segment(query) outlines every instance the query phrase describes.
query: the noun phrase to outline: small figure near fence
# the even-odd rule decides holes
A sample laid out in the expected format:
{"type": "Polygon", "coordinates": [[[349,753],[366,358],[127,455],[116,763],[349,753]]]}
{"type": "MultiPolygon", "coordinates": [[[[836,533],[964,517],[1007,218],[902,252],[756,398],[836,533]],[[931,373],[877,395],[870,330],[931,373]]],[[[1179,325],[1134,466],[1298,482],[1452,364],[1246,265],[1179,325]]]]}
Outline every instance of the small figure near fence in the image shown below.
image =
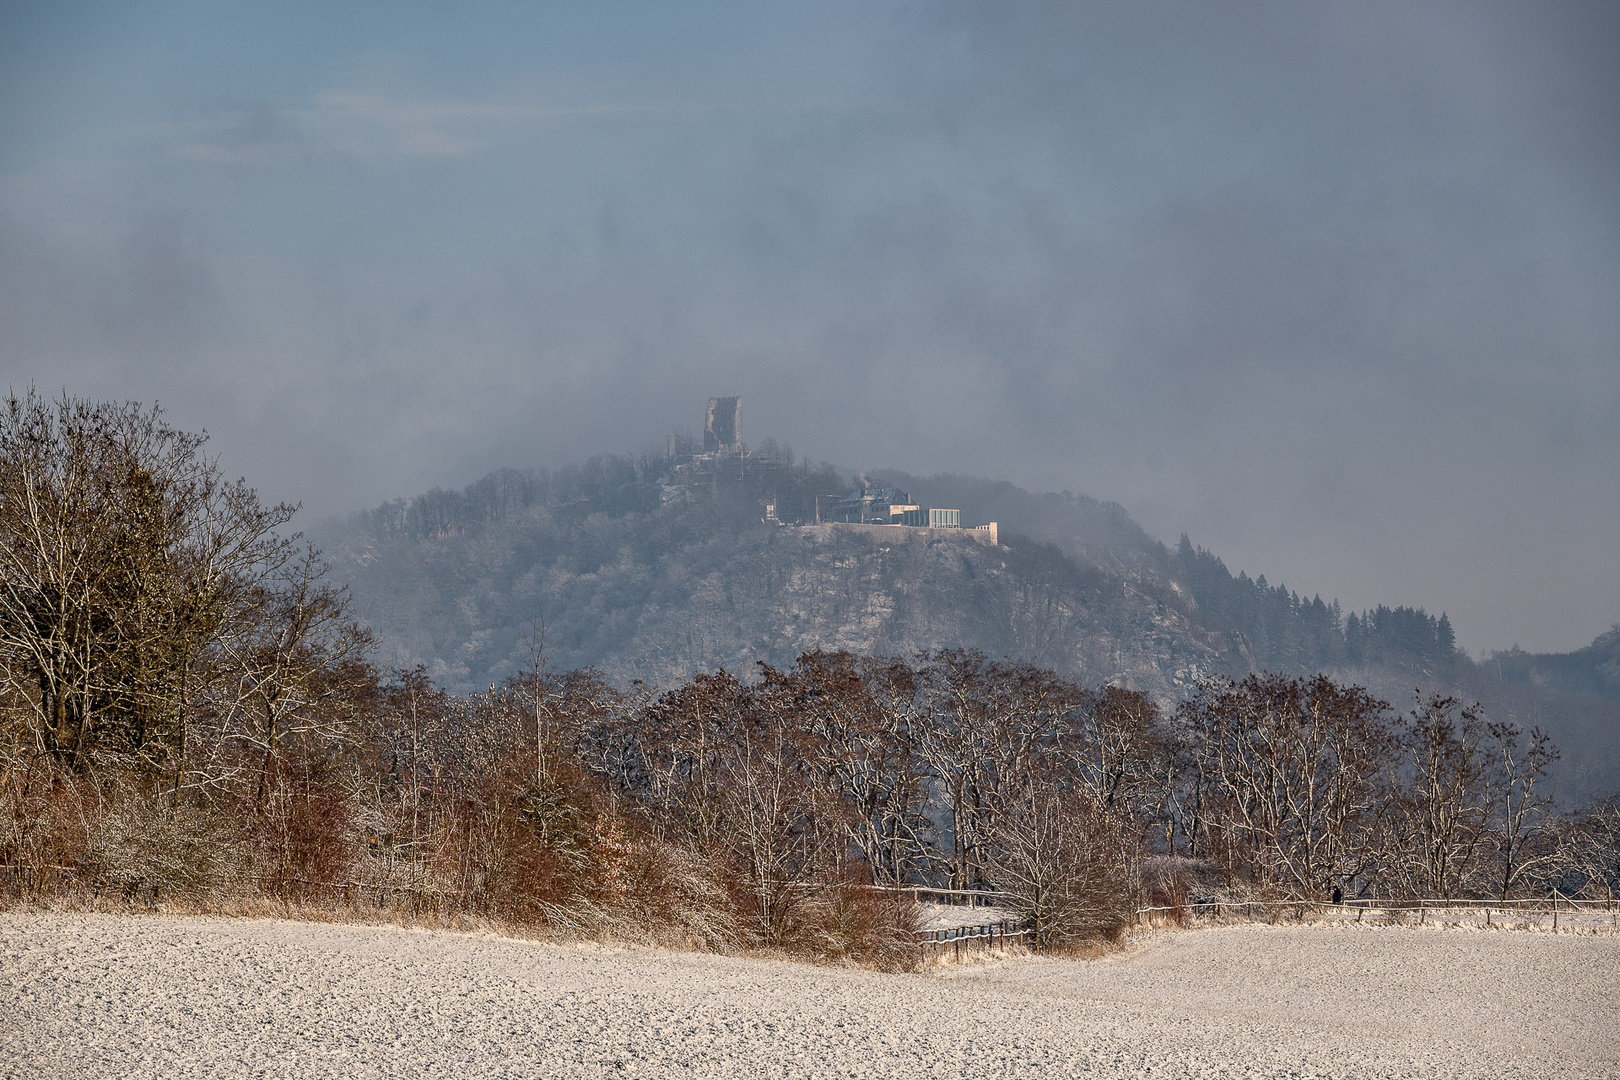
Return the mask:
{"type": "Polygon", "coordinates": [[[1342,905],[1343,901],[1343,894],[1341,886],[1335,885],[1332,891],[1331,902],[1335,905],[1342,905]]]}

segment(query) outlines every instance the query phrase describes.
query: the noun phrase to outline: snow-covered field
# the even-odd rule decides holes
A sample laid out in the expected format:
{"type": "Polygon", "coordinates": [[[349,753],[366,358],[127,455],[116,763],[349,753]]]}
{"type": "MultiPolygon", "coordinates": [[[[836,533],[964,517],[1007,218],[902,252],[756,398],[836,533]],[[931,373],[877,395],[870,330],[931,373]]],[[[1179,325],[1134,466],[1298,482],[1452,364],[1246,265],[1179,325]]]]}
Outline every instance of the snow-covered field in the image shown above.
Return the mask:
{"type": "Polygon", "coordinates": [[[400,929],[258,920],[0,913],[0,1075],[11,1077],[565,1077],[569,1076],[862,1077],[1089,1076],[1112,1077],[1620,1077],[1620,936],[1383,926],[1231,926],[1157,936],[1130,953],[1095,962],[1000,958],[911,976],[588,944],[562,945],[400,929]]]}

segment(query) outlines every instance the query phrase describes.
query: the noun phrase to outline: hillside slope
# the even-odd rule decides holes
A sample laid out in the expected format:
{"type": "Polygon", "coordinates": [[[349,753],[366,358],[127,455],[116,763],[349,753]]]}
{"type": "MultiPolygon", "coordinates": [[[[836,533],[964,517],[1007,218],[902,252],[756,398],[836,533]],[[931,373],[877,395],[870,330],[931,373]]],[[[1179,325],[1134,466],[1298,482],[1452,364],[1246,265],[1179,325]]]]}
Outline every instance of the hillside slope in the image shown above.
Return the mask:
{"type": "Polygon", "coordinates": [[[1620,701],[1620,623],[1584,648],[1561,654],[1533,654],[1517,649],[1492,653],[1483,664],[1499,681],[1509,684],[1521,684],[1620,701]]]}
{"type": "Polygon", "coordinates": [[[785,668],[804,650],[819,647],[898,656],[936,647],[962,647],[1028,660],[1088,683],[1112,681],[1147,691],[1169,707],[1201,677],[1266,669],[1296,674],[1324,672],[1368,686],[1404,711],[1417,690],[1448,692],[1485,703],[1490,715],[1548,729],[1564,750],[1559,786],[1567,802],[1620,790],[1620,707],[1610,677],[1620,633],[1607,634],[1585,650],[1562,655],[1499,654],[1478,664],[1456,649],[1449,620],[1411,607],[1381,607],[1359,614],[1228,569],[1218,557],[1183,538],[1174,550],[1150,536],[1118,506],[1071,494],[1033,494],[1006,483],[956,476],[882,475],[927,504],[959,506],[965,522],[1000,521],[1000,546],[925,530],[764,523],[766,502],[811,513],[812,493],[850,484],[829,467],[796,466],[670,497],[667,466],[657,457],[599,459],[559,472],[501,470],[460,492],[435,491],[326,525],[316,536],[352,590],[359,616],[379,635],[379,660],[389,667],[425,666],[436,681],[459,693],[486,688],[526,669],[542,622],[548,662],[564,668],[595,667],[617,684],[667,685],[715,667],[751,676],[758,661],[785,668]]]}
{"type": "Polygon", "coordinates": [[[887,530],[835,525],[764,525],[737,507],[713,503],[620,514],[531,506],[497,523],[437,536],[383,538],[358,532],[331,546],[339,575],[351,583],[361,615],[382,637],[383,659],[392,665],[426,664],[435,679],[456,690],[480,689],[520,671],[529,663],[533,633],[543,614],[549,662],[568,667],[596,667],[614,681],[667,684],[715,666],[750,675],[757,660],[785,668],[806,649],[818,647],[897,655],[956,645],[1029,659],[1090,682],[1117,679],[1171,699],[1205,673],[1242,673],[1248,666],[1233,640],[1207,630],[1191,615],[1192,605],[1162,576],[1121,573],[1079,563],[1056,548],[1014,535],[997,547],[929,530],[887,530]]]}

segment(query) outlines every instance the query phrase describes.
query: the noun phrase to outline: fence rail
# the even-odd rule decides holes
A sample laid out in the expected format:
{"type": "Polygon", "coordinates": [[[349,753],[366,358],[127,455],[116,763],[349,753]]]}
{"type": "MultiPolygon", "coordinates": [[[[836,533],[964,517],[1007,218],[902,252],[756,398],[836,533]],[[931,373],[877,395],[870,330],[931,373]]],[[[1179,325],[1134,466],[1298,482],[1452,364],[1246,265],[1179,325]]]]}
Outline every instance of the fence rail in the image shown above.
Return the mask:
{"type": "MultiPolygon", "coordinates": [[[[1033,943],[1034,931],[1019,920],[1004,919],[976,924],[914,931],[914,940],[926,950],[932,950],[936,956],[949,948],[957,959],[973,951],[1006,951],[1008,944],[1033,943]]],[[[917,885],[865,885],[868,891],[909,897],[919,904],[926,898],[942,900],[948,906],[975,908],[999,907],[1010,901],[1016,902],[1017,898],[1010,894],[992,890],[936,888],[917,885]]]]}
{"type": "Polygon", "coordinates": [[[1160,905],[1138,908],[1135,915],[1138,923],[1155,912],[1212,911],[1218,917],[1229,910],[1264,909],[1296,910],[1301,918],[1307,910],[1355,910],[1357,923],[1370,911],[1417,913],[1421,924],[1431,912],[1440,915],[1451,912],[1484,912],[1489,926],[1492,912],[1531,914],[1537,916],[1552,914],[1555,930],[1561,913],[1595,913],[1612,915],[1620,927],[1620,900],[1577,900],[1555,892],[1554,896],[1500,900],[1441,898],[1379,899],[1352,898],[1336,902],[1307,899],[1270,900],[1221,900],[1197,901],[1179,905],[1160,905]]]}
{"type": "Polygon", "coordinates": [[[1005,951],[1010,941],[1016,944],[1033,935],[1033,930],[1016,922],[1005,920],[978,925],[915,931],[915,940],[926,949],[936,949],[935,955],[947,948],[952,950],[956,958],[961,958],[965,953],[973,951],[1005,951]]]}

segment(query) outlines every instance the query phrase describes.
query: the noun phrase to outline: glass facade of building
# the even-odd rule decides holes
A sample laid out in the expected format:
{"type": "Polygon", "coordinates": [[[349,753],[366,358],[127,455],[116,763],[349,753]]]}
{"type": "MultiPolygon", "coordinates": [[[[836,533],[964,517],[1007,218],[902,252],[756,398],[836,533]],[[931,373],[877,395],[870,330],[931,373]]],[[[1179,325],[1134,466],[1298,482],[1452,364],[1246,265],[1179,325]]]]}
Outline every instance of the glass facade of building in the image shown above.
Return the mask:
{"type": "Polygon", "coordinates": [[[960,511],[955,509],[930,508],[928,512],[928,521],[929,527],[942,528],[960,528],[960,511]]]}

